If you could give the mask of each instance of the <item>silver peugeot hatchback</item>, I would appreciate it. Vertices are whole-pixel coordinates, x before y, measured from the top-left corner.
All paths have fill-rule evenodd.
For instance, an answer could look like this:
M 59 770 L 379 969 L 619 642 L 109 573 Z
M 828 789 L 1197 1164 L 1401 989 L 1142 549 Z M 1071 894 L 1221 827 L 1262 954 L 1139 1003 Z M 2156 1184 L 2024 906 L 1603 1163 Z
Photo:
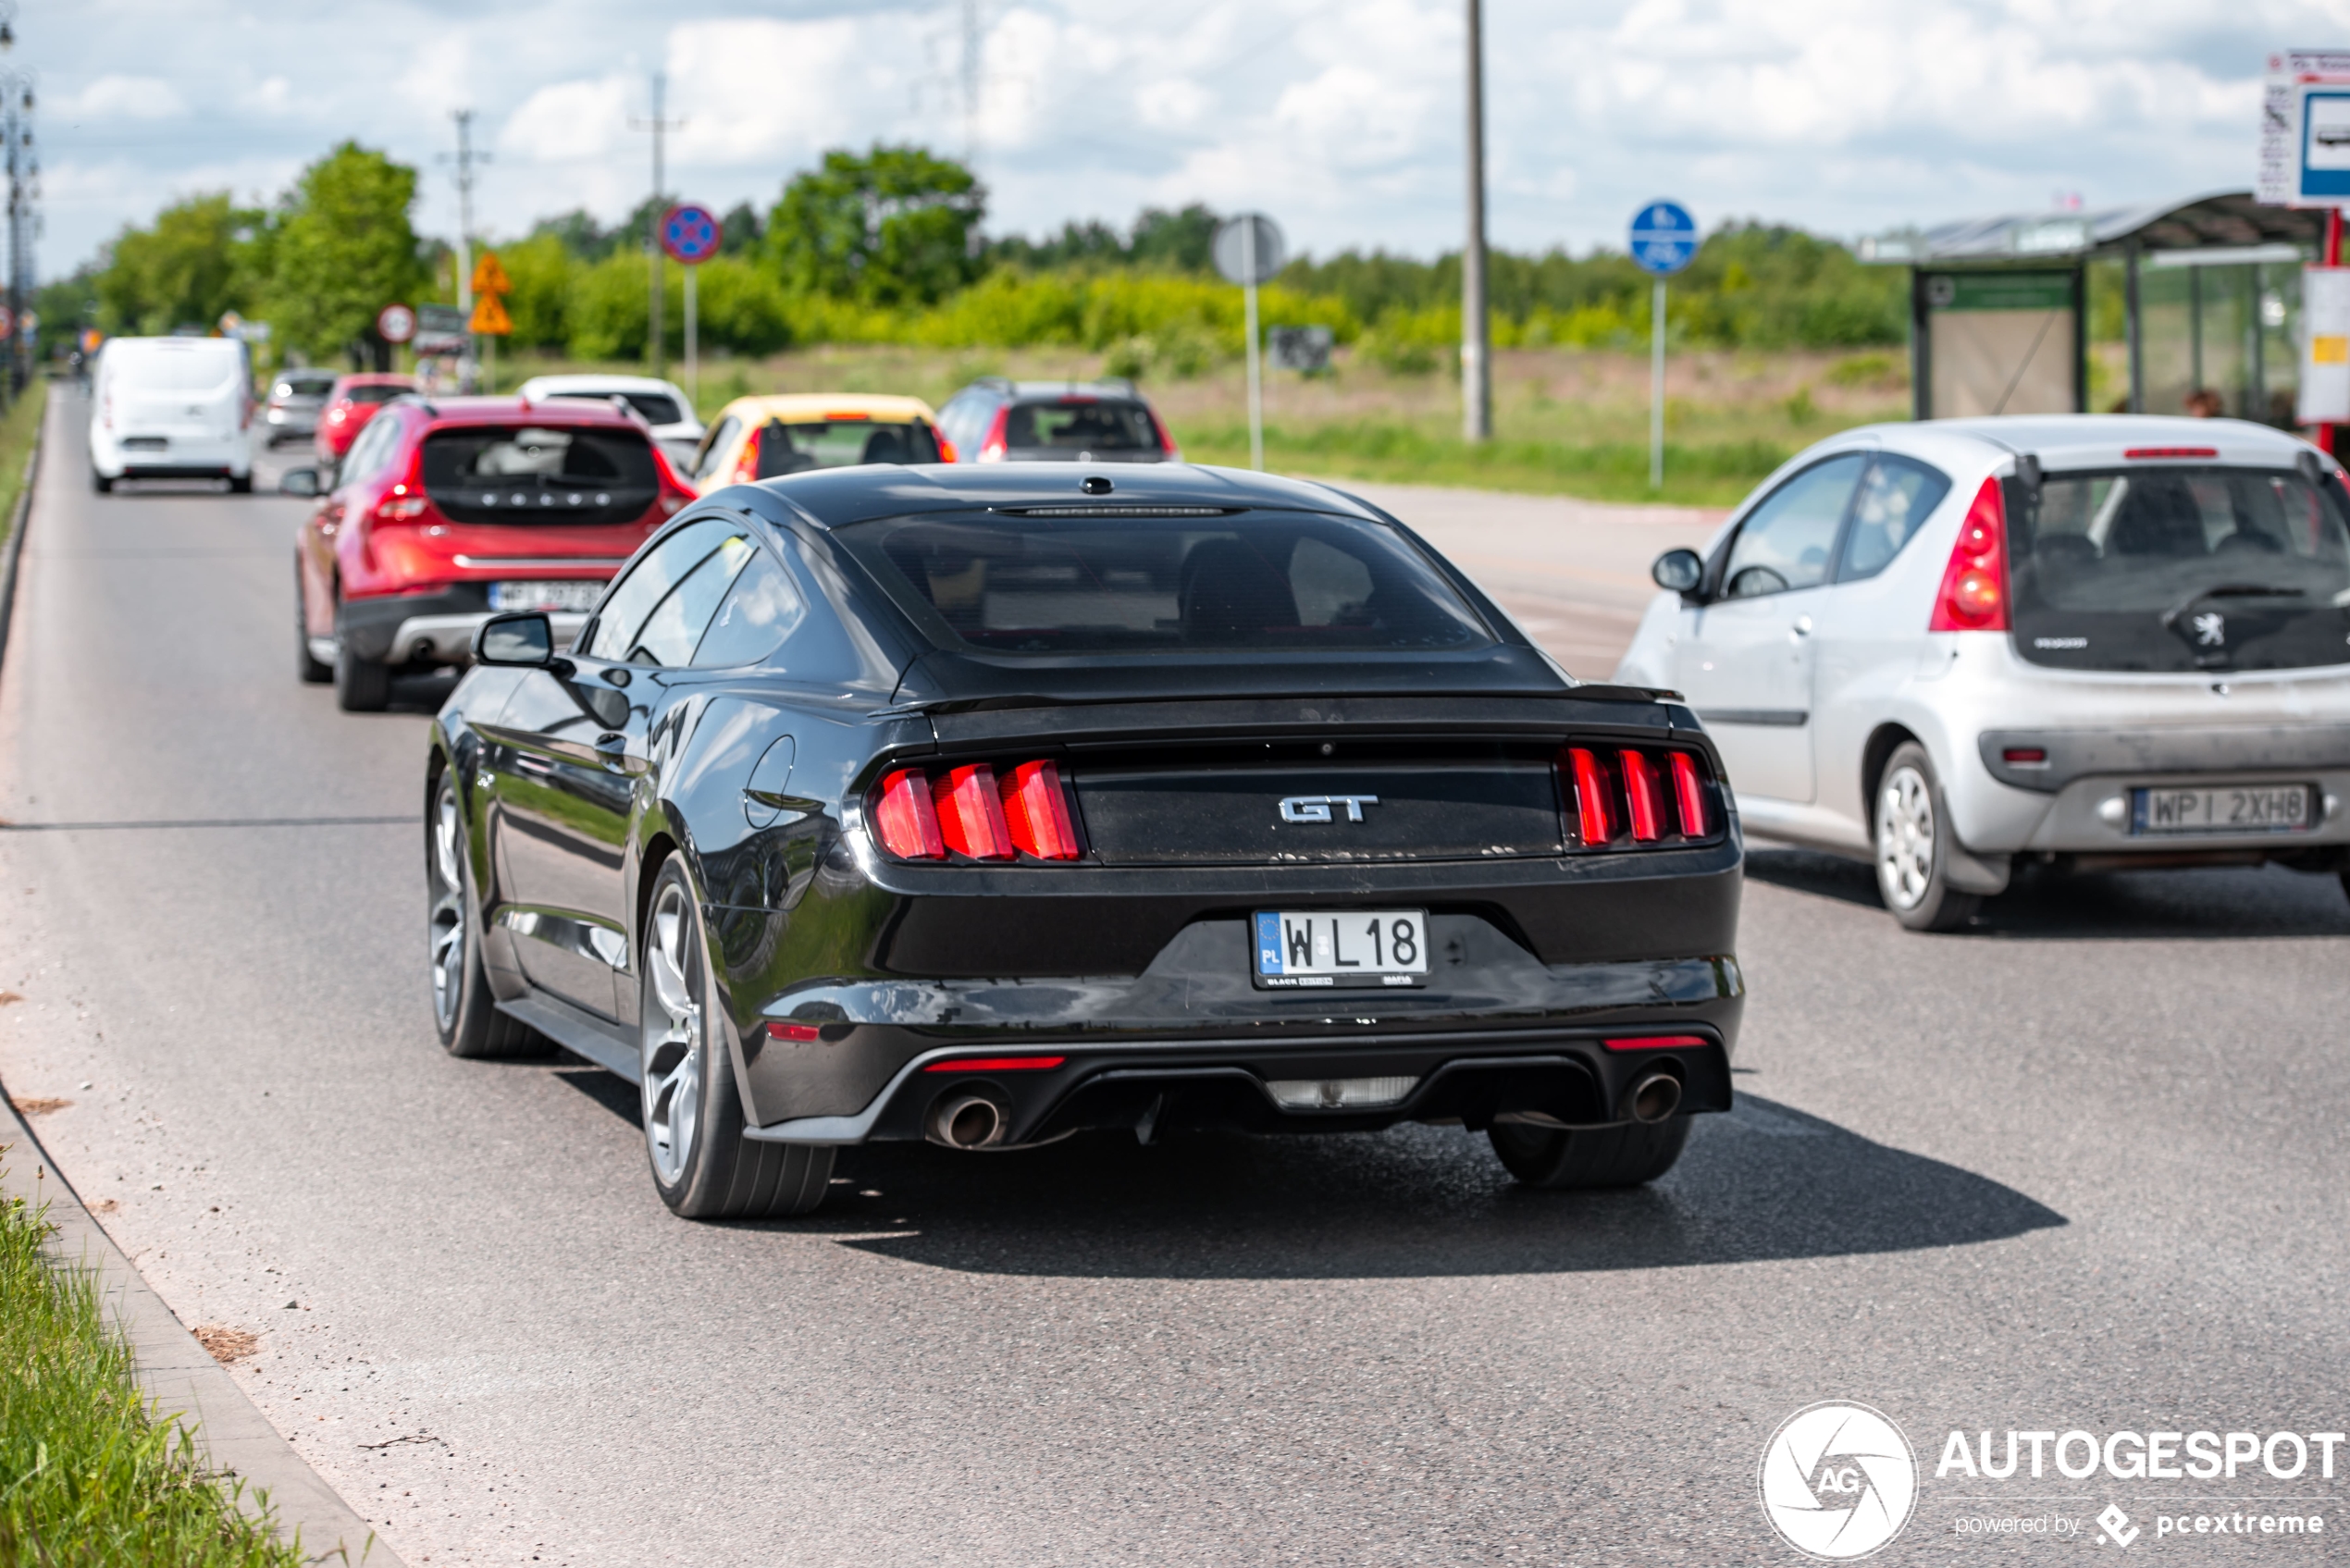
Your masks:
M 1714 737 L 1750 833 L 1874 860 L 1885 903 L 1906 927 L 1948 931 L 2006 886 L 2019 858 L 2084 870 L 2268 862 L 2340 875 L 2350 863 L 2350 491 L 2334 462 L 2294 437 L 2252 423 L 2129 416 L 2043 416 L 1937 421 L 1854 428 L 1811 448 L 1773 475 L 1727 522 L 1705 552 L 1669 551 L 1653 569 L 1660 586 L 1615 678 L 1685 692 Z

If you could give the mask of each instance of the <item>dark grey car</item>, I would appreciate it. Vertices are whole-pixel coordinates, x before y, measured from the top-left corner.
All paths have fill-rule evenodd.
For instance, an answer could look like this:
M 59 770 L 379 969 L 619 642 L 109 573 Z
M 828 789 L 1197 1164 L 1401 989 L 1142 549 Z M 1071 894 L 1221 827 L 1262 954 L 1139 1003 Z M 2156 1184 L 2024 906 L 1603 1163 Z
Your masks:
M 271 448 L 284 440 L 312 438 L 337 376 L 329 369 L 292 368 L 281 372 L 271 383 L 264 414 L 265 440 Z
M 1181 454 L 1164 424 L 1130 380 L 1020 382 L 992 376 L 971 383 L 952 397 L 940 412 L 939 426 L 954 446 L 957 462 L 1043 461 L 1105 463 L 1155 463 L 1181 461 Z

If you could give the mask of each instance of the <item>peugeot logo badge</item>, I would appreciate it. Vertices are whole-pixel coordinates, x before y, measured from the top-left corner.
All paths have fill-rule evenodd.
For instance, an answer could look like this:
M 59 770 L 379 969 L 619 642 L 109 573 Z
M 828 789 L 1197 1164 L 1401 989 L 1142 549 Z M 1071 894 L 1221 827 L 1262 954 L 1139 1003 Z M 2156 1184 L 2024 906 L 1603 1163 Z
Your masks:
M 1380 798 L 1375 795 L 1327 795 L 1284 797 L 1279 802 L 1281 821 L 1293 823 L 1322 823 L 1333 821 L 1333 807 L 1343 807 L 1348 821 L 1357 822 L 1364 821 L 1363 807 L 1379 804 Z

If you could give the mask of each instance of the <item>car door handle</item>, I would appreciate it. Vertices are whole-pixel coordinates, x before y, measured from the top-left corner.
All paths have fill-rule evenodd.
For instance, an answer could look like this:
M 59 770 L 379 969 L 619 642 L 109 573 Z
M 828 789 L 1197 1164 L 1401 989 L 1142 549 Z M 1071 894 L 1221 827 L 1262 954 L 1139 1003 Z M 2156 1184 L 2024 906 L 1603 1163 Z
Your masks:
M 618 732 L 607 732 L 599 735 L 595 739 L 594 749 L 599 761 L 606 767 L 618 767 L 625 764 L 627 739 L 625 734 Z
M 1813 629 L 1813 623 L 1809 614 L 1798 616 L 1790 627 L 1790 636 L 1800 639 L 1811 635 Z

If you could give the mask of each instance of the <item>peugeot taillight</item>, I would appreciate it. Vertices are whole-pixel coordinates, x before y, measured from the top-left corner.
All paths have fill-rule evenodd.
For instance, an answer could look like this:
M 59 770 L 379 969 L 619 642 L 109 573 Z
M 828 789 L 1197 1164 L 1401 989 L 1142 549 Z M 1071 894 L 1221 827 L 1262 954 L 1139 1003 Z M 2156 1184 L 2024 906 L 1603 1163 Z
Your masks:
M 1997 475 L 1985 479 L 1962 524 L 1937 594 L 1929 625 L 1930 632 L 2007 631 L 2010 625 L 2007 604 L 2006 523 L 2003 492 Z
M 964 857 L 984 860 L 1009 859 L 1014 854 L 1009 830 L 992 767 L 983 763 L 953 768 L 933 781 L 932 789 L 939 827 L 946 848 Z
M 920 769 L 900 769 L 886 775 L 881 784 L 875 809 L 875 823 L 884 850 L 900 859 L 937 859 L 945 858 L 946 850 L 928 778 Z
M 1041 859 L 1062 860 L 1078 858 L 1079 851 L 1056 762 L 1046 759 L 1022 763 L 1005 775 L 1001 784 L 1001 800 L 1012 847 Z
M 1604 766 L 1591 750 L 1573 747 L 1569 754 L 1581 841 L 1587 846 L 1604 846 L 1613 836 L 1610 805 L 1611 786 Z
M 980 446 L 976 462 L 1003 462 L 1007 455 L 1006 433 L 1009 404 L 997 410 Z

